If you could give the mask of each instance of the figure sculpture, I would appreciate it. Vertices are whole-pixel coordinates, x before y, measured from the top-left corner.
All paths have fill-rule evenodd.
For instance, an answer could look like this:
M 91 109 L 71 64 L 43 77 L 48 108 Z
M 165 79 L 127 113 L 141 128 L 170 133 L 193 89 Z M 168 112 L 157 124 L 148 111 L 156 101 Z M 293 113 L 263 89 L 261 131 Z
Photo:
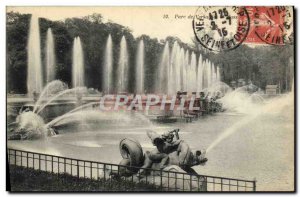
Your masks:
M 196 173 L 191 167 L 196 165 L 205 164 L 207 160 L 205 157 L 205 151 L 198 150 L 193 153 L 190 148 L 188 144 L 183 140 L 179 139 L 179 129 L 174 129 L 176 130 L 166 132 L 162 135 L 157 134 L 155 131 L 149 130 L 147 132 L 148 137 L 150 138 L 152 142 L 155 147 L 155 149 L 151 151 L 146 151 L 144 155 L 142 149 L 138 141 L 128 138 L 121 140 L 120 145 L 120 149 L 123 159 L 120 164 L 129 167 L 127 168 L 123 168 L 122 175 L 129 175 L 136 174 L 140 177 L 147 175 L 149 169 L 162 170 L 169 166 L 174 165 L 178 166 L 182 169 L 188 173 Z M 176 138 L 174 141 L 174 136 Z

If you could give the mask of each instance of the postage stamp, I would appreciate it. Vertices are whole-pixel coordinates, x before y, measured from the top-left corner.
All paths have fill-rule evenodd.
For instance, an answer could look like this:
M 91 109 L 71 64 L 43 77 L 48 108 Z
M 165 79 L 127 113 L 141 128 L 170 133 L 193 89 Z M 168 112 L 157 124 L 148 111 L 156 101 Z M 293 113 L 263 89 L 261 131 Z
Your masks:
M 277 45 L 282 45 L 286 43 L 290 43 L 292 38 L 291 35 L 293 27 L 293 16 L 292 7 L 284 6 L 272 6 L 268 7 L 248 7 L 246 8 L 249 14 L 251 22 L 251 26 L 249 34 L 245 42 L 251 42 L 258 43 L 260 42 L 268 44 Z

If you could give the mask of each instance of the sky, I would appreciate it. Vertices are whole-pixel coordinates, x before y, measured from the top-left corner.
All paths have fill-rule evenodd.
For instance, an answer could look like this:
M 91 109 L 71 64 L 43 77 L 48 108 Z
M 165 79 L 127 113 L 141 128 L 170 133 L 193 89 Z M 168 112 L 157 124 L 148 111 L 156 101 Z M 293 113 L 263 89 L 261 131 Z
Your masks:
M 52 20 L 63 20 L 72 17 L 80 17 L 89 15 L 95 13 L 101 14 L 104 18 L 104 22 L 110 20 L 114 22 L 130 28 L 134 36 L 137 37 L 143 34 L 149 35 L 152 38 L 164 39 L 168 36 L 176 36 L 185 43 L 192 44 L 192 39 L 194 35 L 192 27 L 192 18 L 187 16 L 193 16 L 198 8 L 196 7 L 81 7 L 83 6 L 77 7 L 38 7 L 40 6 L 32 7 L 29 6 L 25 7 L 13 7 L 7 6 L 7 12 L 13 11 L 23 13 L 33 14 L 39 17 L 43 17 Z M 164 15 L 168 15 L 168 18 L 164 18 Z

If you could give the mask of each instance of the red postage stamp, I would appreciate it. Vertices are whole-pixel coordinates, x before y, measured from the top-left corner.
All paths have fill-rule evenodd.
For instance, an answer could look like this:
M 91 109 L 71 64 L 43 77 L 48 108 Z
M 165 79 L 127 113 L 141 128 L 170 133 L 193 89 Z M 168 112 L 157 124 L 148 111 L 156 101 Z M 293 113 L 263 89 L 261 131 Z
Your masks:
M 247 37 L 244 43 L 265 44 L 280 45 L 285 44 L 291 42 L 292 37 L 291 36 L 292 29 L 293 25 L 293 16 L 292 7 L 280 6 L 262 6 L 258 7 L 248 6 L 246 8 L 249 15 L 251 26 L 250 24 L 250 29 Z

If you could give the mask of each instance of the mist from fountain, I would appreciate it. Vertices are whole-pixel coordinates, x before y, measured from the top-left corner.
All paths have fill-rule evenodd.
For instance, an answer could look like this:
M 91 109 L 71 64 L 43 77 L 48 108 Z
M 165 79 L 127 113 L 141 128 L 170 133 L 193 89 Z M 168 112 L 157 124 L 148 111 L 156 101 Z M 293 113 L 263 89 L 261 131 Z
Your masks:
M 150 120 L 141 114 L 137 113 L 134 113 L 134 114 L 122 111 L 112 111 L 108 113 L 104 111 L 94 110 L 79 110 L 81 111 L 69 112 L 67 113 L 54 119 L 46 124 L 45 127 L 50 127 L 63 125 L 76 122 L 85 123 L 93 123 L 94 121 L 98 126 L 100 121 L 102 124 L 111 122 L 115 125 L 121 126 L 136 125 L 138 124 L 151 126 L 152 124 Z
M 33 15 L 31 17 L 28 42 L 27 50 L 28 48 L 27 67 L 27 92 L 28 94 L 32 94 L 34 92 L 41 93 L 43 86 L 42 78 L 41 58 L 40 35 L 39 18 Z
M 143 93 L 144 93 L 144 80 L 145 76 L 144 59 L 144 43 L 142 39 L 139 42 L 137 52 L 136 67 L 136 71 L 135 76 L 136 84 L 135 89 L 136 87 L 136 93 L 140 94 Z
M 128 90 L 128 76 L 129 78 L 128 71 L 128 57 L 127 44 L 125 36 L 123 36 L 121 40 L 120 47 L 120 51 L 118 67 L 117 78 L 117 91 L 120 92 L 127 92 Z
M 81 41 L 79 36 L 74 38 L 73 48 L 73 52 L 72 67 L 72 82 L 73 88 L 82 87 L 84 86 L 84 59 L 82 47 Z
M 55 78 L 56 67 L 55 52 L 54 38 L 52 32 L 51 28 L 48 28 L 47 33 L 46 42 L 45 55 L 46 53 L 45 59 L 46 57 L 46 82 L 48 83 L 54 80 Z
M 224 104 L 228 107 L 234 107 L 230 109 L 237 111 L 235 112 L 243 113 L 246 115 L 243 119 L 237 122 L 220 134 L 210 145 L 207 149 L 206 153 L 208 153 L 223 141 L 238 131 L 246 125 L 252 122 L 256 119 L 260 117 L 272 116 L 284 113 L 289 115 L 292 122 L 293 118 L 292 112 L 293 112 L 294 95 L 293 91 L 283 96 L 274 98 L 265 103 L 254 101 L 251 99 L 251 95 L 248 93 L 238 88 L 238 89 L 226 95 L 221 99 Z
M 76 112 L 80 110 L 84 110 L 88 107 L 92 106 L 92 107 L 96 105 L 99 105 L 99 102 L 89 102 L 91 103 L 87 103 L 78 107 L 77 107 L 74 109 L 68 112 L 68 113 L 72 113 Z

